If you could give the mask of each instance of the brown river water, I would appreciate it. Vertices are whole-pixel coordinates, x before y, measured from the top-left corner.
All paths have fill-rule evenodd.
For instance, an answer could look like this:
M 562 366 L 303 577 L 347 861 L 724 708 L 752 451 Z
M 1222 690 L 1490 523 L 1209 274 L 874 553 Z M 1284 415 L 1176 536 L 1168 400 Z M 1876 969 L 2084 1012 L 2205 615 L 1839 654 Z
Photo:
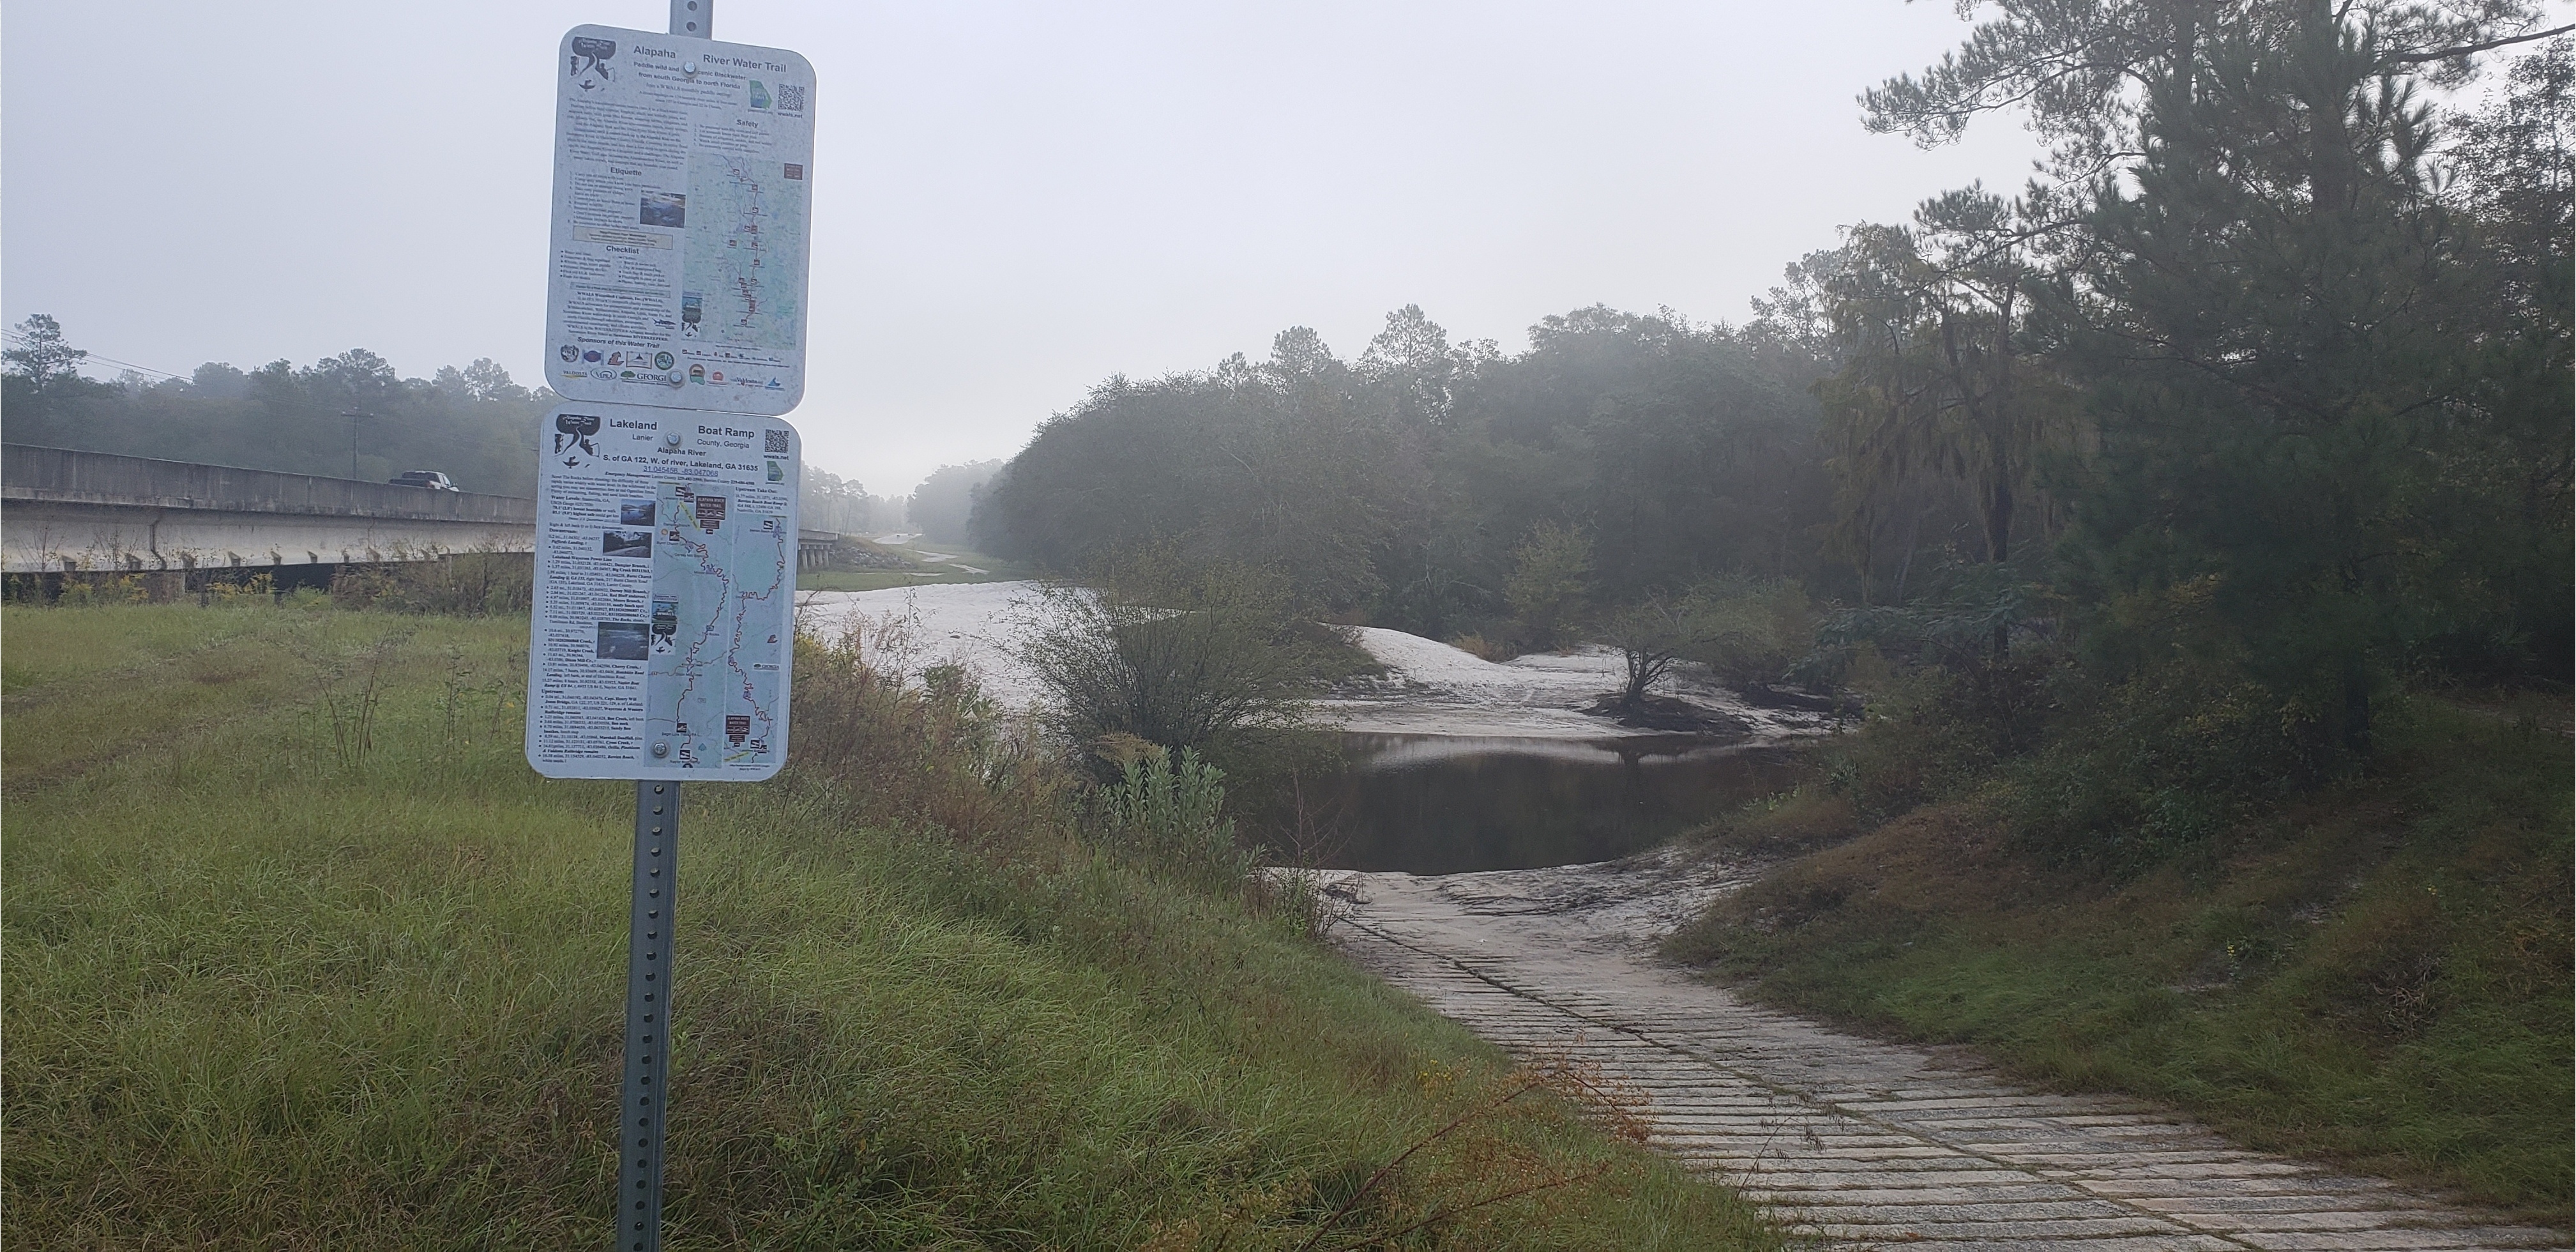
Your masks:
M 1610 860 L 1649 850 L 1694 825 L 1786 786 L 1792 767 L 1791 748 L 1762 744 L 1714 745 L 1686 737 L 1628 737 L 1597 740 L 1543 740 L 1349 732 L 1345 738 L 1346 769 L 1327 798 L 1334 828 L 1310 854 L 1325 868 L 1431 874 L 1536 868 Z

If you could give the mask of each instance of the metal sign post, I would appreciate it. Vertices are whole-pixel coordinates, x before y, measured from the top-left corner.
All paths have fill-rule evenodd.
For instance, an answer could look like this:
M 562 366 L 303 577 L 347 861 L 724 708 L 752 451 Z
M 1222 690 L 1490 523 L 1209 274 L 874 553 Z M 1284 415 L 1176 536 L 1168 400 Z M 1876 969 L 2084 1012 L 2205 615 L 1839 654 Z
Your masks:
M 803 395 L 812 67 L 793 51 L 712 42 L 712 0 L 671 0 L 668 34 L 580 25 L 558 47 L 554 214 L 547 317 L 550 382 L 566 399 L 540 427 L 537 540 L 526 732 L 528 763 L 545 777 L 635 780 L 635 810 L 623 1074 L 615 1140 L 618 1181 L 612 1250 L 659 1252 L 669 1089 L 681 780 L 764 781 L 783 765 L 787 744 L 802 438 L 782 418 Z
M 636 783 L 636 811 L 623 1078 L 619 1138 L 620 1175 L 615 1246 L 634 1252 L 659 1252 L 667 1090 L 666 1080 L 672 980 L 671 936 L 676 914 L 676 870 L 680 783 L 639 779 Z

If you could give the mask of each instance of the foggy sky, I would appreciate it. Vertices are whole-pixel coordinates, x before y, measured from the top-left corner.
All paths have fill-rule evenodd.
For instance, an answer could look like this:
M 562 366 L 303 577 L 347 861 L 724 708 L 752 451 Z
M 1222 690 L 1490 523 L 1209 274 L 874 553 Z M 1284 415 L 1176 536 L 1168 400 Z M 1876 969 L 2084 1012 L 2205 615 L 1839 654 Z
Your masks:
M 812 464 L 899 494 L 940 463 L 1011 455 L 1037 424 L 1107 376 L 1202 368 L 1237 350 L 1259 358 L 1280 328 L 1311 325 L 1345 358 L 1358 355 L 1389 309 L 1416 302 L 1453 334 L 1519 349 L 1532 322 L 1589 303 L 1739 322 L 1788 260 L 1834 243 L 1838 224 L 1901 219 L 1918 199 L 1974 179 L 2018 190 L 2036 149 L 2008 118 L 1980 121 L 1965 144 L 1927 153 L 1858 126 L 1856 92 L 1934 60 L 1967 32 L 1946 3 L 1403 3 L 860 4 L 804 0 L 719 0 L 719 37 L 800 50 L 816 67 L 809 392 L 795 414 Z M 413 377 L 489 355 L 533 387 L 541 368 L 555 45 L 565 28 L 587 21 L 661 30 L 668 6 L 655 0 L 231 4 L 13 0 L 0 45 L 0 316 L 54 313 L 76 347 L 165 371 L 315 358 L 363 345 Z

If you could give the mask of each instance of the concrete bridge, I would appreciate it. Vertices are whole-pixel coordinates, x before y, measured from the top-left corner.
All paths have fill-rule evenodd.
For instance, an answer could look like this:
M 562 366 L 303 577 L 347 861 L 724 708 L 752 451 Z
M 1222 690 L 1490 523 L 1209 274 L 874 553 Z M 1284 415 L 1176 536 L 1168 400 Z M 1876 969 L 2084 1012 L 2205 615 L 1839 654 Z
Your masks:
M 155 574 L 230 571 L 306 574 L 295 581 L 321 581 L 331 567 L 431 560 L 469 551 L 531 552 L 534 544 L 534 499 L 442 491 L 372 482 L 15 444 L 0 444 L 0 571 L 13 574 Z M 799 533 L 799 568 L 819 566 L 839 535 L 807 529 Z

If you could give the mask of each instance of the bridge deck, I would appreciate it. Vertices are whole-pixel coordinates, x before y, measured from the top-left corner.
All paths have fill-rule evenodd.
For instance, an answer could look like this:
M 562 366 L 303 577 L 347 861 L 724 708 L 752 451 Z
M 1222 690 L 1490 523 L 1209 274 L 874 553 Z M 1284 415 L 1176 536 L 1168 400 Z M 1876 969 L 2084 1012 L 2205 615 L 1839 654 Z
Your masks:
M 0 570 L 10 573 L 131 572 L 382 563 L 430 559 L 465 551 L 528 552 L 534 547 L 535 501 L 529 498 L 434 490 L 375 482 L 17 444 L 0 444 Z M 832 532 L 799 531 L 800 565 L 811 564 L 840 538 Z

